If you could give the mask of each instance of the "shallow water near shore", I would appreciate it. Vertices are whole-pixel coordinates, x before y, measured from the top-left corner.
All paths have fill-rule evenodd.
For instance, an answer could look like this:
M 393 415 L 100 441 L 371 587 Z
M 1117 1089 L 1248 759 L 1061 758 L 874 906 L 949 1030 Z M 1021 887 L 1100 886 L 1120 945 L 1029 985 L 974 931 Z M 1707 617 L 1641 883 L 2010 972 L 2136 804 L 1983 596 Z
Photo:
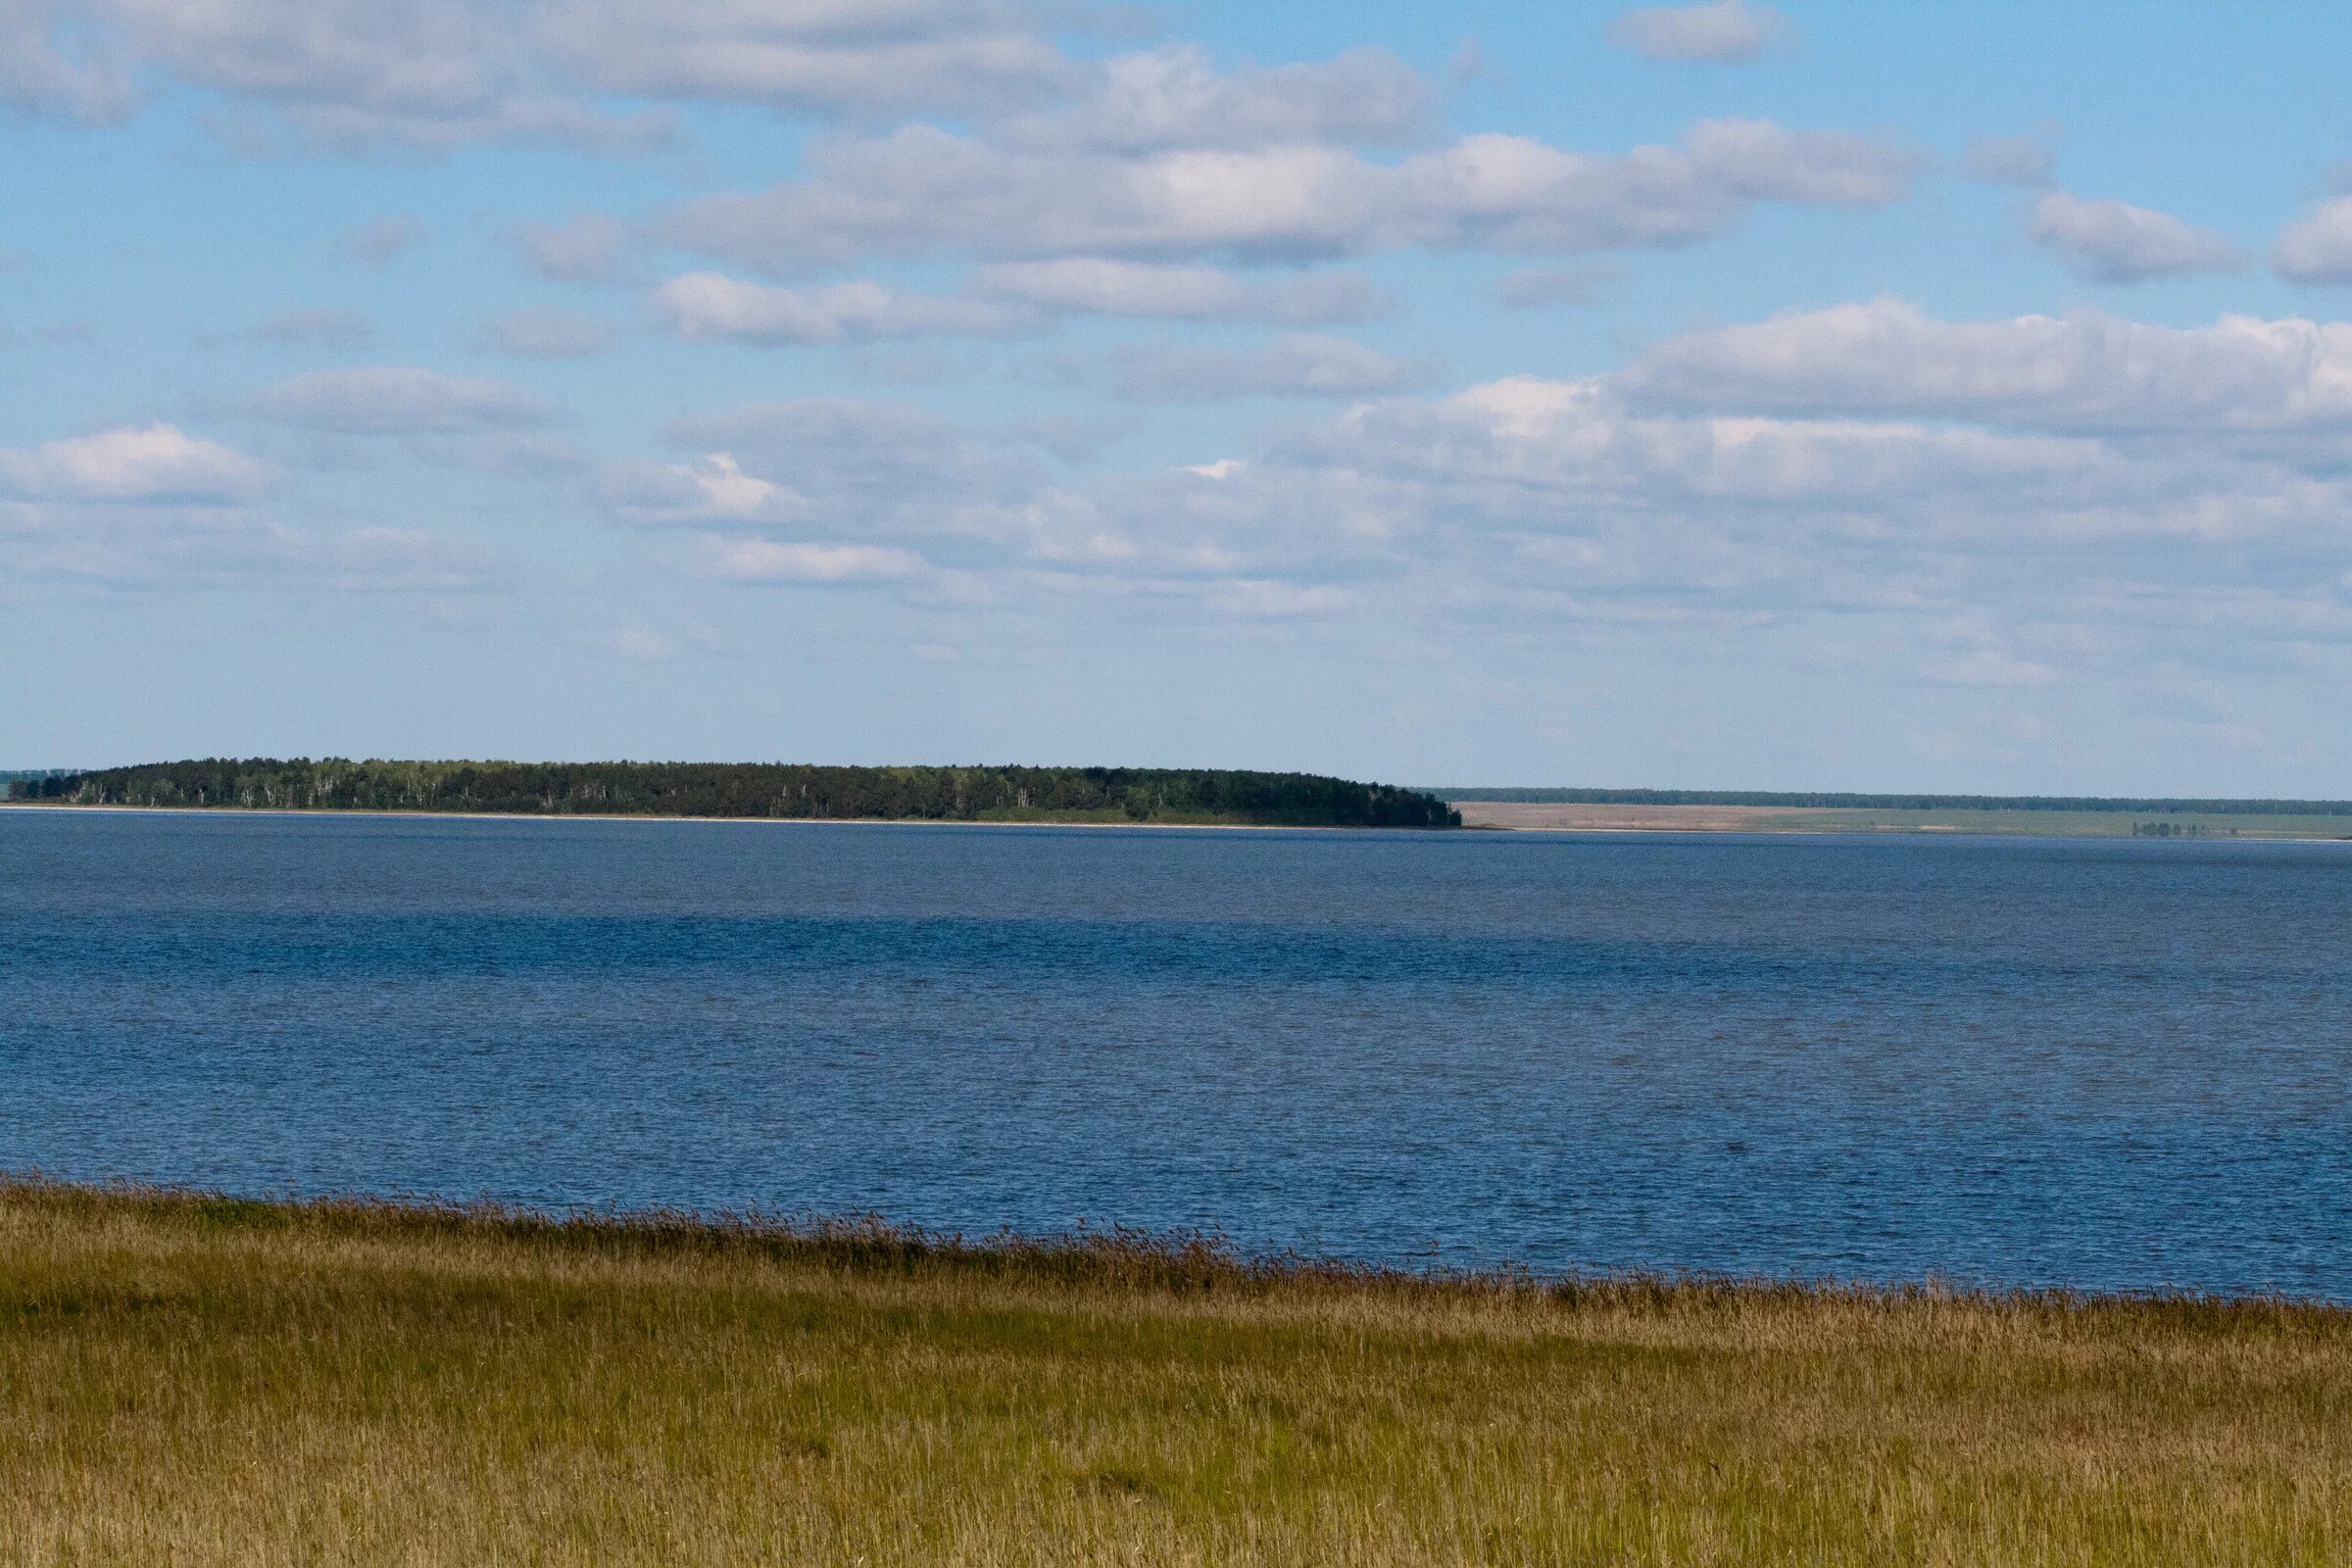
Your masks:
M 524 1202 L 876 1212 L 924 1227 L 1213 1226 L 1247 1249 L 1287 1246 L 1406 1264 L 1655 1269 L 2114 1290 L 2163 1287 L 2352 1298 L 2352 845 L 2208 842 L 1145 830 L 79 813 L 0 812 L 0 1168 L 268 1191 L 487 1195 Z

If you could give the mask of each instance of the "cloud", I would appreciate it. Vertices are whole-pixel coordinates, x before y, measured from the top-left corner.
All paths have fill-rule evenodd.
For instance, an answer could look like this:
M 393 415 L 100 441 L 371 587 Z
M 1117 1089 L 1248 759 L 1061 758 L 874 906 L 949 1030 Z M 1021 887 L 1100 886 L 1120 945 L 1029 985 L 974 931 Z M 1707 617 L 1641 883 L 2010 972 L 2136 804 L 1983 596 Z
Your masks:
M 274 344 L 313 344 L 345 349 L 363 348 L 373 339 L 373 326 L 367 314 L 350 310 L 321 308 L 281 312 L 253 328 L 252 337 Z
M 365 267 L 381 269 L 398 253 L 423 242 L 425 228 L 418 220 L 409 216 L 395 216 L 374 220 L 338 234 L 335 241 L 336 249 L 347 258 Z
M 556 280 L 585 283 L 612 282 L 617 276 L 625 230 L 618 220 L 604 215 L 584 215 L 560 225 L 535 222 L 516 223 L 509 231 L 510 240 L 522 252 L 528 266 L 537 275 Z
M 608 510 L 620 520 L 649 525 L 689 525 L 708 528 L 798 522 L 812 511 L 807 498 L 787 485 L 746 473 L 732 455 L 721 451 L 690 463 L 666 465 L 643 464 L 618 465 L 605 472 L 598 489 Z
M 908 295 L 865 278 L 809 292 L 768 286 L 705 271 L 674 277 L 655 291 L 654 306 L 671 331 L 689 340 L 742 342 L 767 345 L 852 342 L 929 335 L 994 335 L 1019 330 L 1033 321 L 1026 314 L 987 302 Z
M 1961 167 L 1968 177 L 1992 183 L 2034 187 L 2048 186 L 2054 174 L 2054 153 L 2046 141 L 2031 136 L 1985 136 L 1970 138 Z
M 546 141 L 604 148 L 650 146 L 667 133 L 659 118 L 613 115 L 566 93 L 535 57 L 512 8 L 484 0 L 98 0 L 90 7 L 123 54 L 272 118 L 249 128 L 258 137 L 280 125 L 301 145 L 336 150 L 386 146 L 442 149 L 484 141 Z
M 553 412 L 533 393 L 508 382 L 483 378 L 453 378 L 416 368 L 367 368 L 310 372 L 277 384 L 256 398 L 257 411 L 286 423 L 317 430 L 359 435 L 462 433 L 519 429 L 549 423 Z
M 1615 267 L 1589 265 L 1575 267 L 1526 270 L 1510 273 L 1497 281 L 1494 292 L 1499 303 L 1516 310 L 1560 306 L 1587 306 L 1594 303 L 1599 288 L 1619 276 Z
M 702 198 L 671 213 L 664 226 L 674 242 L 769 272 L 883 255 L 914 256 L 961 252 L 1002 260 L 1086 256 L 1149 260 L 1211 257 L 1293 261 L 1418 246 L 1551 253 L 1688 243 L 1727 229 L 1759 201 L 1861 209 L 1901 200 L 1918 160 L 1908 151 L 1847 132 L 1789 130 L 1767 122 L 1720 120 L 1694 124 L 1679 146 L 1647 146 L 1620 156 L 1572 153 L 1522 137 L 1483 134 L 1387 166 L 1331 145 L 1294 144 L 1238 151 L 1179 150 L 1129 157 L 1007 147 L 925 125 L 878 138 L 827 138 L 808 149 L 811 176 L 761 192 Z
M 1044 478 L 1035 459 L 994 450 L 936 415 L 899 405 L 845 398 L 808 398 L 748 406 L 672 420 L 662 433 L 668 443 L 737 466 L 740 473 L 791 489 L 836 526 L 896 527 L 927 531 L 954 526 L 968 509 L 1013 504 L 1034 497 Z
M 1780 316 L 1764 322 L 1690 333 L 1655 344 L 1617 378 L 1631 394 L 1658 406 L 1783 414 L 1858 414 L 1876 416 L 1962 417 L 2057 430 L 2216 432 L 2331 430 L 2352 424 L 2352 324 L 2230 316 L 2206 327 L 2175 328 L 2087 312 L 2062 318 L 2037 316 L 1975 322 L 1938 321 L 1906 303 L 1884 300 Z
M 538 13 L 534 36 L 561 67 L 598 90 L 658 98 L 741 100 L 800 112 L 861 114 L 969 113 L 1008 110 L 1056 96 L 1075 84 L 1079 70 L 1030 27 L 1014 6 L 965 0 L 891 0 L 869 5 L 844 0 L 797 0 L 783 4 L 739 0 L 681 6 L 669 0 L 557 0 Z
M 2308 284 L 2338 284 L 2352 282 L 2352 196 L 2336 196 L 2325 201 L 2281 231 L 2273 254 L 2273 265 L 2280 274 L 2296 282 Z
M 478 543 L 425 530 L 376 526 L 337 531 L 296 529 L 243 513 L 176 514 L 167 511 L 127 517 L 121 512 L 52 510 L 14 535 L 0 528 L 0 573 L 38 579 L 70 579 L 127 591 L 187 590 L 448 594 L 492 591 L 513 586 L 514 569 L 501 556 Z
M 551 307 L 533 307 L 498 316 L 484 324 L 485 340 L 499 352 L 521 358 L 582 358 L 602 352 L 612 341 L 610 324 L 590 317 Z
M 912 552 L 877 546 L 753 539 L 724 543 L 715 548 L 711 561 L 711 574 L 727 580 L 746 583 L 807 582 L 827 583 L 891 580 L 908 577 L 923 569 L 923 560 Z
M 1091 93 L 1071 106 L 1014 122 L 1000 132 L 1005 141 L 1134 154 L 1181 148 L 1238 150 L 1308 143 L 1394 144 L 1416 139 L 1426 131 L 1431 94 L 1418 74 L 1388 51 L 1364 47 L 1326 61 L 1219 73 L 1199 46 L 1187 44 L 1114 58 L 1102 64 Z
M 1255 396 L 1356 397 L 1380 395 L 1430 382 L 1439 371 L 1429 361 L 1400 359 L 1348 340 L 1297 334 L 1260 348 L 1221 349 L 1163 344 L 1131 347 L 1113 351 L 1108 363 L 1110 388 L 1123 400 L 1153 403 L 1201 403 Z
M 272 467 L 209 439 L 189 435 L 171 424 L 159 423 L 143 427 L 121 427 L 48 442 L 31 449 L 0 449 L 0 492 L 26 499 L 97 502 L 169 502 L 223 504 L 253 500 L 272 488 L 278 476 Z
M 67 8 L 50 0 L 8 0 L 0 5 L 0 106 L 25 112 L 55 114 L 92 124 L 111 123 L 127 118 L 136 105 L 136 95 L 122 64 L 100 52 L 73 51 L 61 41 L 59 23 Z
M 1095 257 L 1072 257 L 1041 262 L 1000 264 L 980 269 L 970 285 L 976 293 L 1053 311 L 1160 319 L 1251 321 L 1303 326 L 1364 320 L 1385 313 L 1391 302 L 1358 273 L 1308 274 L 1269 280 L 1247 279 L 1212 268 L 1160 265 Z
M 2037 242 L 2060 253 L 2074 269 L 2097 282 L 2126 283 L 2199 272 L 2242 270 L 2249 263 L 2245 252 L 2222 235 L 2190 225 L 2167 214 L 2111 200 L 2087 200 L 2055 188 L 2041 195 L 2030 215 L 2029 231 Z
M 1794 28 L 1778 11 L 1743 0 L 1707 0 L 1700 4 L 1632 9 L 1618 15 L 1607 26 L 1606 35 L 1612 43 L 1655 62 L 1747 63 L 1795 40 Z

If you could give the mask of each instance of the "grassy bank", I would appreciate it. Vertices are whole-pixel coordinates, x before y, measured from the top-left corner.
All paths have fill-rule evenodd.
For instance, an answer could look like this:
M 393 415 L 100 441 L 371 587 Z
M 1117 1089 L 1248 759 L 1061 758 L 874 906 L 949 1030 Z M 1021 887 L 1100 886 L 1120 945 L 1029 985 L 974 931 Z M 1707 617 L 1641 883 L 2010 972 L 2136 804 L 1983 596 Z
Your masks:
M 1036 1563 L 2338 1563 L 2352 1557 L 2352 1312 L 2296 1304 L 1961 1298 L 1626 1282 L 1570 1288 L 1243 1266 L 1208 1250 L 1124 1241 L 964 1248 L 855 1227 L 806 1232 L 651 1220 L 560 1225 L 518 1216 L 0 1185 L 0 1558 L 12 1563 L 641 1562 Z

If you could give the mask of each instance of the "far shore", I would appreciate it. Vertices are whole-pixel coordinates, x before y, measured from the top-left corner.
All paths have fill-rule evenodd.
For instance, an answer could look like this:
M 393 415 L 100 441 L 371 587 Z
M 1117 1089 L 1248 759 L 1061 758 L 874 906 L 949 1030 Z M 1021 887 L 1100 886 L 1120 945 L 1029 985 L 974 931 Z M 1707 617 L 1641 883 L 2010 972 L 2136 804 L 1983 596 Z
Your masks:
M 0 810 L 74 814 L 95 812 L 204 816 L 339 817 L 500 821 L 661 823 L 692 822 L 758 825 L 886 826 L 1234 831 L 1238 832 L 1355 830 L 1352 824 L 1293 824 L 1117 820 L 893 817 L 799 817 L 574 812 L 516 812 L 251 807 L 164 807 L 50 801 L 0 801 Z M 1450 831 L 1431 829 L 1396 829 L 1400 831 Z

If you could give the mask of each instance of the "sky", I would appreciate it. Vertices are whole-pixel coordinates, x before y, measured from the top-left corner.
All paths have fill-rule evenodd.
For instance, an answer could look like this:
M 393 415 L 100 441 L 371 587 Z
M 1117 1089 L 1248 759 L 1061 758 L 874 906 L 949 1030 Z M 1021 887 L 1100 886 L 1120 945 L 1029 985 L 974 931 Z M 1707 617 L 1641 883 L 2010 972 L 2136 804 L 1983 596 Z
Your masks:
M 1294 767 L 1418 783 L 2352 797 L 2352 9 L 2315 4 L 1878 3 L 1116 5 L 1037 0 L 0 0 L 0 767 L 82 766 L 226 754 Z

